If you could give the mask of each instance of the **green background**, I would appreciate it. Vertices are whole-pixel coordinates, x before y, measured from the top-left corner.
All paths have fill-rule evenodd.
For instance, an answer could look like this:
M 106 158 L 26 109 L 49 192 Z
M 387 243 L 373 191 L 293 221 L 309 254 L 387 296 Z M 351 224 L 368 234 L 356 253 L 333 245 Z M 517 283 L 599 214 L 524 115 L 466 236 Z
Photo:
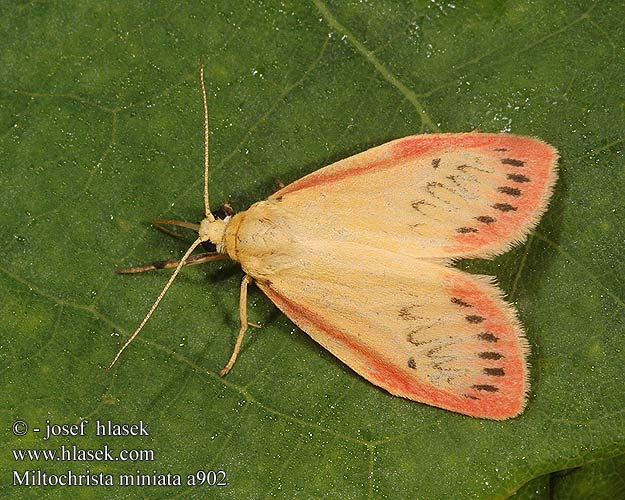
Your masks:
M 625 137 L 625 6 L 622 2 L 528 1 L 429 2 L 354 1 L 224 2 L 3 2 L 0 6 L 0 386 L 0 492 L 13 498 L 340 498 L 501 499 L 542 499 L 624 498 L 625 410 L 625 301 L 624 141 Z M 240 270 L 235 263 L 221 262 L 185 269 L 151 321 L 110 374 L 104 368 L 150 306 L 170 272 L 165 271 L 133 276 L 114 275 L 115 267 L 180 256 L 193 236 L 177 241 L 149 228 L 152 216 L 196 220 L 201 217 L 202 119 L 197 60 L 205 56 L 211 118 L 211 195 L 214 206 L 226 200 L 238 211 L 274 192 L 276 178 L 287 183 L 333 161 L 404 135 L 440 131 L 510 132 L 540 137 L 560 149 L 560 177 L 548 212 L 526 243 L 494 261 L 460 262 L 463 269 L 495 275 L 519 311 L 532 347 L 531 395 L 524 415 L 506 422 L 478 420 L 393 397 L 362 380 L 297 329 L 254 287 L 250 295 L 250 319 L 263 325 L 248 336 L 233 372 L 223 380 L 216 375 L 230 354 L 237 331 Z M 228 473 L 228 487 L 76 488 L 12 487 L 12 469 L 49 472 L 180 473 L 184 479 L 198 470 L 223 469 Z M 61 446 L 154 449 L 155 462 L 15 462 L 11 449 Z M 14 436 L 10 425 L 19 418 L 33 427 L 46 423 L 75 423 L 90 419 L 89 436 L 43 439 L 37 433 Z M 147 423 L 150 437 L 95 437 L 96 419 Z

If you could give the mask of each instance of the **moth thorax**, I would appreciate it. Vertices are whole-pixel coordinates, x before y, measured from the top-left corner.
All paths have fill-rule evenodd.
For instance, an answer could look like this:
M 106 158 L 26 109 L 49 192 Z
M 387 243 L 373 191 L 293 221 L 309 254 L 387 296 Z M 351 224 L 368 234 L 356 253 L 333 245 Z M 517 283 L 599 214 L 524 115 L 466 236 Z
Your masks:
M 211 220 L 207 218 L 203 219 L 200 223 L 200 227 L 198 233 L 202 241 L 208 241 L 216 245 L 218 249 L 223 246 L 223 242 L 225 230 L 230 218 L 229 216 L 224 219 L 217 219 Z

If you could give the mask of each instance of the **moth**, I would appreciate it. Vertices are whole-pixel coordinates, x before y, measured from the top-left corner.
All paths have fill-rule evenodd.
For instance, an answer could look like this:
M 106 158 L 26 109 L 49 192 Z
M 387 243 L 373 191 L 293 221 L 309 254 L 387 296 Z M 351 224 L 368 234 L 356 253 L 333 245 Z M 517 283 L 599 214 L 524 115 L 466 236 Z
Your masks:
M 528 343 L 513 306 L 505 300 L 493 277 L 469 274 L 451 266 L 456 259 L 493 258 L 523 241 L 545 211 L 557 177 L 557 151 L 538 139 L 507 134 L 473 133 L 449 133 L 409 136 L 372 148 L 318 170 L 286 186 L 242 212 L 217 218 L 210 211 L 208 197 L 208 111 L 203 79 L 203 67 L 199 67 L 204 109 L 204 185 L 205 217 L 198 225 L 176 221 L 156 220 L 196 229 L 199 236 L 179 261 L 167 261 L 120 271 L 135 272 L 174 266 L 175 271 L 143 321 L 117 354 L 111 365 L 145 325 L 183 265 L 225 258 L 239 262 L 244 273 L 240 297 L 240 328 L 232 356 L 220 374 L 224 375 L 232 368 L 249 324 L 246 312 L 247 287 L 253 281 L 298 327 L 365 379 L 392 394 L 470 416 L 502 420 L 522 413 L 528 391 Z M 216 252 L 191 255 L 205 241 L 216 245 Z

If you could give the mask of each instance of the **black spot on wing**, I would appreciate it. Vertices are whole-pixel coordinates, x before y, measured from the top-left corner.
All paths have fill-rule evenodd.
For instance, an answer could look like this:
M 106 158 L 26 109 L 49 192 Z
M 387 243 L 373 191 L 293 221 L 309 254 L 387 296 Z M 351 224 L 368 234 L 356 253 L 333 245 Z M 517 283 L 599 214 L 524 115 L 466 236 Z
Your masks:
M 507 178 L 512 181 L 518 183 L 525 183 L 530 182 L 530 178 L 526 176 L 521 174 L 507 174 Z
M 521 167 L 525 166 L 525 162 L 524 161 L 512 158 L 504 158 L 500 160 L 502 164 L 509 165 L 517 167 Z
M 496 221 L 496 219 L 490 216 L 484 215 L 482 216 L 480 216 L 476 217 L 476 220 L 485 224 L 490 224 Z
M 432 338 L 421 340 L 419 339 L 419 335 L 423 332 L 428 330 L 439 323 L 436 321 L 431 323 L 424 326 L 420 326 L 417 328 L 408 332 L 407 341 L 418 347 L 428 344 L 430 344 L 433 342 Z
M 463 300 L 459 298 L 455 297 L 454 296 L 451 300 L 451 302 L 462 307 L 471 307 L 471 305 Z
M 484 372 L 486 375 L 493 376 L 504 376 L 505 374 L 504 369 L 499 367 L 495 367 L 497 368 L 484 368 Z
M 444 345 L 439 345 L 431 349 L 426 352 L 426 356 L 429 358 L 436 357 L 439 357 L 434 355 L 436 355 L 443 349 Z M 435 367 L 440 370 L 442 370 L 442 369 L 438 363 Z
M 435 207 L 435 205 L 426 201 L 427 200 L 416 200 L 411 202 L 411 207 L 419 212 L 424 215 L 426 215 L 422 210 L 422 206 L 425 205 L 432 206 L 430 207 Z
M 478 356 L 483 359 L 494 360 L 498 360 L 502 358 L 504 356 L 500 353 L 491 351 L 487 351 L 483 352 L 479 352 Z
M 512 196 L 517 197 L 521 195 L 521 190 L 517 188 L 508 186 L 497 187 L 497 191 Z
M 503 212 L 516 211 L 517 207 L 514 206 L 506 203 L 497 203 L 493 205 L 493 208 Z
M 461 227 L 456 229 L 457 232 L 463 234 L 471 233 L 475 233 L 479 231 L 478 230 L 477 228 L 469 227 Z
M 474 324 L 478 324 L 484 321 L 484 317 L 477 315 L 467 315 L 465 318 L 468 322 Z
M 477 384 L 472 386 L 472 388 L 479 391 L 492 392 L 496 392 L 500 389 L 492 385 L 486 384 Z
M 408 361 L 408 367 L 412 369 L 416 369 L 416 363 L 415 359 L 411 357 Z
M 432 167 L 435 169 L 439 167 L 441 159 L 439 158 L 434 158 L 436 159 L 432 159 Z
M 419 306 L 417 304 L 413 304 L 411 305 L 405 306 L 399 309 L 399 317 L 403 320 L 410 321 L 414 321 L 418 319 L 420 319 L 420 317 L 415 315 L 414 313 L 414 309 Z
M 496 343 L 499 339 L 500 338 L 496 336 L 491 333 L 486 331 L 479 334 L 478 337 L 479 338 L 484 341 L 492 343 Z
M 506 148 L 495 148 L 494 151 L 499 152 L 505 152 L 509 150 Z
M 447 205 L 456 209 L 458 208 L 456 204 L 453 203 L 448 199 L 449 197 L 440 196 L 437 192 L 437 189 L 443 189 L 451 193 L 457 197 L 461 197 L 458 191 L 452 186 L 436 181 L 429 181 L 425 186 L 425 190 L 429 195 Z
M 480 398 L 476 396 L 467 394 L 463 394 L 463 397 L 474 400 L 480 400 Z
M 462 164 L 457 166 L 456 169 L 460 171 L 464 172 L 467 170 L 473 170 L 488 174 L 492 174 L 492 171 L 483 169 L 473 165 Z

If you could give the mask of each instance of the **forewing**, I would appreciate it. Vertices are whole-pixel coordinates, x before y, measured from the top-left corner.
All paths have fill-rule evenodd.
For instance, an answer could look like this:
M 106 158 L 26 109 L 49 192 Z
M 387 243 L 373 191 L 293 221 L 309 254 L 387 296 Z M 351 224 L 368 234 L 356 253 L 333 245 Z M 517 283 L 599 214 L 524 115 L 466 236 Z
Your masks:
M 511 245 L 524 239 L 546 208 L 557 175 L 556 168 L 557 154 L 554 148 L 537 139 L 505 134 L 468 133 L 464 134 L 438 134 L 411 136 L 376 147 L 311 173 L 276 192 L 268 201 L 276 202 L 283 215 L 297 219 L 297 233 L 303 240 L 316 239 L 353 242 L 418 257 L 445 258 L 472 257 L 490 257 L 505 252 Z
M 488 277 L 472 275 L 434 263 L 374 249 L 363 254 L 361 247 L 348 244 L 325 244 L 294 250 L 292 258 L 303 265 L 284 266 L 266 279 L 257 280 L 258 285 L 281 310 L 316 341 L 369 381 L 396 395 L 476 417 L 503 419 L 517 415 L 523 409 L 527 388 L 526 363 L 527 343 L 511 306 L 502 300 L 501 293 Z

